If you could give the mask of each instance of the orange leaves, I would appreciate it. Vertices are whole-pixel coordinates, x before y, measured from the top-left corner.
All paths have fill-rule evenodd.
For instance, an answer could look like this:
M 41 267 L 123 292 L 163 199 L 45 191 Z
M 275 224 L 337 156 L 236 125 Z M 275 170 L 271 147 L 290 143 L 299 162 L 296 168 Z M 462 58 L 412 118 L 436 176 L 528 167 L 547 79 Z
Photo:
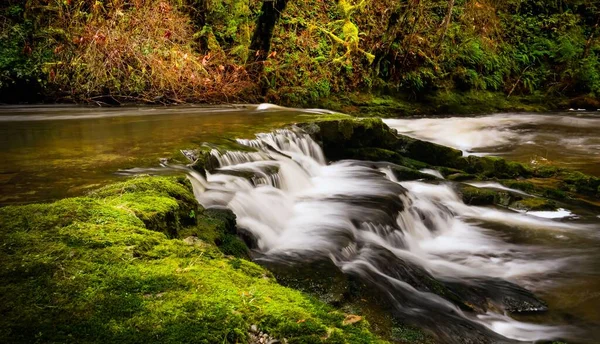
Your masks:
M 106 35 L 101 32 L 96 32 L 96 33 L 92 38 L 92 42 L 102 45 L 106 43 L 107 38 Z
M 171 12 L 172 8 L 172 6 L 168 3 L 163 1 L 159 3 L 158 9 L 161 14 L 167 14 Z
M 212 57 L 213 56 L 209 53 L 202 58 L 202 62 L 201 63 L 203 67 L 206 67 L 208 63 Z

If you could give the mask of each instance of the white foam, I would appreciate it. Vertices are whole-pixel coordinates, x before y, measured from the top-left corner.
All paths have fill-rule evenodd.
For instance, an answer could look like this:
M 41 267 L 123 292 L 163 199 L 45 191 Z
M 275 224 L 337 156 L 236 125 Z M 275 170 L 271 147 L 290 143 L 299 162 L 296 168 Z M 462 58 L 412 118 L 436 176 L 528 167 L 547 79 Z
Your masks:
M 530 196 L 530 195 L 520 190 L 510 188 L 503 185 L 499 183 L 493 182 L 470 182 L 465 184 L 479 188 L 488 188 L 493 189 L 502 190 L 506 191 L 523 195 Z
M 562 218 L 571 217 L 575 215 L 570 211 L 566 209 L 560 208 L 554 211 L 530 211 L 526 212 L 526 214 L 542 218 L 551 219 L 558 219 Z
M 436 177 L 441 179 L 445 179 L 442 174 L 438 170 L 430 169 L 421 169 L 419 172 L 426 174 L 428 174 Z

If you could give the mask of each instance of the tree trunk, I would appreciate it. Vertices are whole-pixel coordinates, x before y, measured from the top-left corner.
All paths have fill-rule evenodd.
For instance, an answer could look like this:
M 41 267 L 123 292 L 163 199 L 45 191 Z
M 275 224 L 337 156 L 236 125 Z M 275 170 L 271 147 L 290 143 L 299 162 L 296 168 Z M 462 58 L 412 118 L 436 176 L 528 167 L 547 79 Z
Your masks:
M 263 0 L 260 17 L 259 15 L 256 26 L 249 48 L 251 56 L 248 60 L 248 72 L 259 80 L 260 91 L 263 96 L 266 95 L 270 86 L 268 80 L 263 76 L 264 68 L 264 63 L 269 53 L 274 29 L 276 24 L 287 4 L 288 0 Z
M 199 31 L 203 29 L 206 24 L 206 14 L 208 10 L 208 0 L 200 0 L 195 2 L 195 7 L 192 13 L 192 18 L 195 25 Z M 208 50 L 208 42 L 207 38 L 203 34 L 203 36 L 199 38 L 199 43 L 200 51 L 204 53 Z
M 438 44 L 438 48 L 443 42 L 451 21 L 453 8 L 454 6 L 455 0 L 449 0 L 447 12 L 442 25 L 442 31 Z
M 265 60 L 269 53 L 272 38 L 275 25 L 287 4 L 288 0 L 263 0 L 261 11 L 250 45 L 250 51 L 254 52 L 255 62 L 261 62 Z
M 595 33 L 597 30 L 600 24 L 600 15 L 599 13 L 598 18 L 598 19 L 595 25 L 591 30 L 591 32 L 586 42 L 586 45 L 584 50 L 583 57 L 584 59 L 588 57 L 592 44 L 594 40 Z

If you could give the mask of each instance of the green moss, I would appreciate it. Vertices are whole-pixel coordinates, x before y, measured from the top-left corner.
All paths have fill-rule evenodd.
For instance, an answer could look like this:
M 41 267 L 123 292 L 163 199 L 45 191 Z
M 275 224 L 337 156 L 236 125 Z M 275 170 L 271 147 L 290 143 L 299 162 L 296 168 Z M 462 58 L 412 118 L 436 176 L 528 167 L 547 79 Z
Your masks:
M 600 195 L 598 191 L 600 187 L 600 179 L 593 176 L 589 176 L 577 171 L 564 171 L 559 178 L 566 183 L 570 190 L 570 191 L 592 196 Z
M 176 178 L 145 178 L 134 179 L 104 188 L 87 197 L 62 200 L 54 203 L 4 207 L 0 209 L 0 278 L 4 281 L 0 286 L 0 342 L 40 342 L 201 343 L 245 342 L 252 324 L 278 338 L 286 337 L 290 342 L 338 342 L 366 343 L 379 341 L 369 332 L 367 323 L 342 327 L 343 314 L 298 292 L 278 285 L 266 270 L 248 261 L 229 259 L 212 246 L 170 238 L 164 233 L 149 229 L 145 218 L 172 212 L 192 195 Z M 217 240 L 220 233 L 230 234 L 236 224 L 230 213 L 197 209 L 191 216 L 197 221 L 184 228 Z
M 556 203 L 554 201 L 542 198 L 527 198 L 511 204 L 511 207 L 518 209 L 529 211 L 552 211 L 557 209 Z
M 419 180 L 423 179 L 426 180 L 437 180 L 438 178 L 432 175 L 423 173 L 415 169 L 402 166 L 394 166 L 390 168 L 392 172 L 398 181 L 402 181 Z M 403 165 L 407 164 L 407 162 L 403 160 Z
M 90 196 L 100 200 L 105 203 L 130 212 L 142 220 L 147 228 L 165 233 L 172 237 L 179 237 L 179 232 L 184 226 L 193 225 L 197 220 L 189 215 L 195 213 L 199 207 L 191 192 L 191 187 L 185 178 L 150 178 L 141 176 L 132 178 L 124 182 L 108 186 L 91 193 Z
M 536 188 L 536 187 L 533 183 L 526 181 L 506 180 L 501 182 L 503 183 L 502 184 L 508 187 L 530 193 L 531 192 L 533 192 Z
M 446 177 L 448 180 L 455 181 L 460 181 L 475 180 L 477 179 L 477 175 L 465 173 L 453 173 L 455 174 L 451 174 Z
M 412 139 L 405 137 L 401 137 L 401 141 L 398 148 L 403 153 L 410 158 L 424 162 L 432 165 L 453 167 L 455 165 L 455 161 L 462 156 L 462 152 L 459 150 L 424 141 Z
M 461 191 L 462 198 L 465 204 L 474 205 L 494 205 L 495 201 L 496 192 L 487 189 L 479 188 L 468 186 L 463 186 L 460 191 Z
M 454 167 L 465 171 L 471 174 L 479 174 L 487 178 L 499 178 L 503 179 L 527 177 L 531 175 L 530 169 L 520 163 L 507 161 L 505 159 L 493 157 L 485 157 L 469 156 L 454 160 L 449 163 L 449 167 Z

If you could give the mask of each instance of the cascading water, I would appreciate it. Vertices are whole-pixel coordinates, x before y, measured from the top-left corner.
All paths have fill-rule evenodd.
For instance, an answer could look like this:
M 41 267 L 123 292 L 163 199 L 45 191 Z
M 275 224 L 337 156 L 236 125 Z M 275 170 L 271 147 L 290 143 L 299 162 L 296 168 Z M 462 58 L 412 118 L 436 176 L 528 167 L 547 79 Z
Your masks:
M 333 263 L 338 269 L 378 291 L 393 316 L 411 321 L 432 331 L 443 341 L 451 343 L 531 341 L 561 338 L 567 333 L 573 338 L 574 330 L 566 327 L 537 325 L 516 321 L 505 314 L 509 312 L 531 312 L 545 310 L 545 305 L 516 283 L 526 286 L 537 281 L 552 270 L 559 269 L 576 258 L 557 259 L 541 247 L 514 244 L 502 239 L 489 224 L 558 232 L 580 228 L 574 225 L 498 209 L 468 206 L 462 202 L 452 186 L 441 180 L 437 183 L 399 182 L 387 163 L 344 161 L 327 164 L 320 146 L 298 128 L 257 135 L 256 140 L 239 140 L 240 144 L 255 148 L 256 152 L 213 152 L 221 167 L 204 178 L 197 172 L 189 172 L 197 199 L 205 207 L 227 207 L 237 215 L 238 226 L 255 238 L 261 261 L 288 264 L 302 264 L 325 260 Z

